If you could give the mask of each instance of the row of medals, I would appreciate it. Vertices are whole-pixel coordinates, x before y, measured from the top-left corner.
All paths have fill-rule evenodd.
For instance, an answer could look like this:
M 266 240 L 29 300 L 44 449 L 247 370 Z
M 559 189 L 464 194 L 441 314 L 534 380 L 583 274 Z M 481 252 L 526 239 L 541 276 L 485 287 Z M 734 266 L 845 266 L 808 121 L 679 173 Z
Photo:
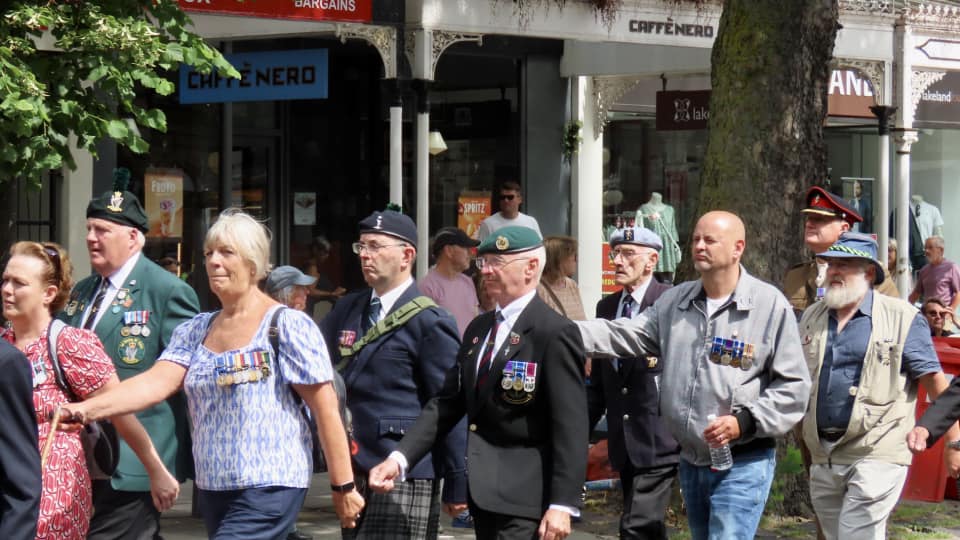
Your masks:
M 525 391 L 529 393 L 535 389 L 536 379 L 536 364 L 528 364 L 533 366 L 531 376 L 526 376 L 527 367 L 528 363 L 524 362 L 509 361 L 503 372 L 503 377 L 501 381 L 501 388 L 504 390 Z
M 134 324 L 135 325 L 123 326 L 120 331 L 120 332 L 123 337 L 134 336 L 138 336 L 147 337 L 151 334 L 151 330 L 146 325 Z
M 228 386 L 253 382 L 258 382 L 270 376 L 270 370 L 268 365 L 264 365 L 259 368 L 253 368 L 231 372 L 218 374 L 216 378 L 216 384 L 219 386 Z
M 749 370 L 752 366 L 754 361 L 754 345 L 737 340 L 726 339 L 714 336 L 709 356 L 710 360 L 716 364 Z

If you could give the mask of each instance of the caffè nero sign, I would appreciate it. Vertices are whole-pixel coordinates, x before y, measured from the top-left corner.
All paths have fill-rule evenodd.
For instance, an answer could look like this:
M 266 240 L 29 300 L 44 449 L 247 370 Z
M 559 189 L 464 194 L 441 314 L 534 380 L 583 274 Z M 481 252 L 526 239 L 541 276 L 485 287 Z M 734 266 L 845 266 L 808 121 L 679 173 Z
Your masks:
M 675 22 L 669 18 L 665 21 L 659 20 L 629 20 L 628 25 L 629 32 L 656 35 L 680 36 L 693 37 L 713 38 L 715 33 L 714 26 L 710 25 L 685 23 Z

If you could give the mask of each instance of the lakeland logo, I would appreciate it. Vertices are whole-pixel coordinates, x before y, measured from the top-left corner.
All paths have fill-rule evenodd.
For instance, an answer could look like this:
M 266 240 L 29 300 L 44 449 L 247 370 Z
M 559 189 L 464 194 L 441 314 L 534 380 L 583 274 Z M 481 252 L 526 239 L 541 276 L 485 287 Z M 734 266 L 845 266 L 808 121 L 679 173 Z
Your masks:
M 704 121 L 709 120 L 709 110 L 705 107 L 691 107 L 691 99 L 687 98 L 673 99 L 674 109 L 674 122 L 678 123 L 685 122 L 690 122 L 691 120 Z

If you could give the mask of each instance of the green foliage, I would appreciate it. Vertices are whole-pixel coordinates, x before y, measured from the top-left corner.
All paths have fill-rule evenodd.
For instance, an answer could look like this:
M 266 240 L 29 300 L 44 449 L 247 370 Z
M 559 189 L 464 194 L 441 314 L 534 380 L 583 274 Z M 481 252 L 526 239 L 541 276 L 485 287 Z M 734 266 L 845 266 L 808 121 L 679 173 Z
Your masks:
M 50 2 L 46 0 L 19 0 L 11 3 L 0 18 L 0 184 L 18 177 L 37 183 L 45 170 L 66 166 L 75 168 L 68 137 L 74 133 L 77 147 L 95 152 L 95 143 L 107 136 L 137 153 L 147 152 L 148 146 L 137 130 L 143 128 L 166 131 L 166 118 L 161 110 L 143 108 L 137 99 L 138 93 L 151 92 L 167 96 L 176 89 L 166 76 L 185 60 L 204 73 L 216 68 L 223 76 L 240 77 L 237 71 L 213 48 L 187 29 L 189 21 L 174 0 L 101 0 Z
M 572 121 L 565 126 L 562 144 L 562 151 L 563 157 L 566 162 L 570 162 L 572 158 L 579 150 L 582 139 L 581 132 L 582 126 L 582 122 L 578 121 Z
M 787 447 L 783 456 L 777 460 L 775 475 L 774 479 L 768 499 L 770 504 L 779 507 L 784 500 L 785 496 L 785 488 L 788 484 L 788 478 L 792 476 L 805 474 L 800 449 L 792 445 Z

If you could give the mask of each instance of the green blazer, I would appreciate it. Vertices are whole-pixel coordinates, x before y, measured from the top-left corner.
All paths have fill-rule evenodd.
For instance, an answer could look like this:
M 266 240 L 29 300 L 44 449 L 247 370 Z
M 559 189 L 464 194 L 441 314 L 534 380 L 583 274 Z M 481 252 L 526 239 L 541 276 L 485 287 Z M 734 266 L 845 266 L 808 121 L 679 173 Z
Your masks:
M 168 344 L 175 328 L 200 312 L 197 294 L 188 285 L 141 254 L 140 258 L 127 278 L 123 287 L 106 307 L 100 320 L 94 330 L 114 364 L 121 381 L 150 369 Z M 190 442 L 185 403 L 181 392 L 166 400 L 137 414 L 168 470 L 182 481 L 192 475 Z M 112 488 L 123 491 L 150 491 L 149 478 L 144 467 L 129 446 L 121 439 L 119 465 L 112 479 Z M 63 312 L 58 317 L 71 326 L 82 327 L 84 311 L 93 299 L 101 277 L 95 274 L 77 283 Z M 145 325 L 125 324 L 125 313 L 137 314 L 148 313 L 148 320 Z

